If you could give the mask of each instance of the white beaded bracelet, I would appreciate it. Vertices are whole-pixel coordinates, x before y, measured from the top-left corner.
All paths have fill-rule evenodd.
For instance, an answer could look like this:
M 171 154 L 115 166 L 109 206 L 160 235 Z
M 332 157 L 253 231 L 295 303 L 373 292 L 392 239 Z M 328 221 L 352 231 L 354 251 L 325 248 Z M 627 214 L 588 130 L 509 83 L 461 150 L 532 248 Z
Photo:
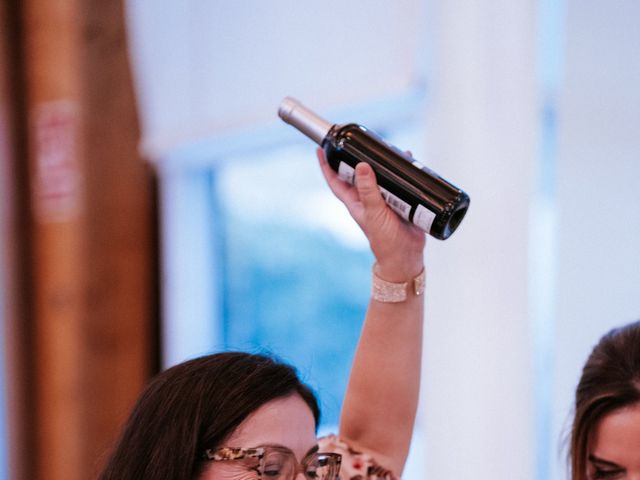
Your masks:
M 397 303 L 404 302 L 407 298 L 409 282 L 403 282 L 399 283 L 389 282 L 378 277 L 376 273 L 376 268 L 377 264 L 374 264 L 372 272 L 372 298 L 377 301 L 385 303 Z M 424 294 L 425 284 L 425 268 L 411 281 L 413 293 L 417 296 Z

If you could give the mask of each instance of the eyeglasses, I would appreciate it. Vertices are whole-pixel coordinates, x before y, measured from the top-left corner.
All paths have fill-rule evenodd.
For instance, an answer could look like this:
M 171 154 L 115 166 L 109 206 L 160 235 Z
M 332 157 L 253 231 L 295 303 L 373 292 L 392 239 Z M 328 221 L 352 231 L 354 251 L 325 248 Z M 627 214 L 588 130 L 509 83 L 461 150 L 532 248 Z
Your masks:
M 307 480 L 337 480 L 341 462 L 341 455 L 336 453 L 313 452 L 307 455 L 299 465 L 293 452 L 288 448 L 277 446 L 265 446 L 253 448 L 236 448 L 224 447 L 206 450 L 203 456 L 204 460 L 215 461 L 234 461 L 233 467 L 247 471 L 254 471 L 257 478 L 275 480 L 294 480 L 299 473 L 303 474 Z

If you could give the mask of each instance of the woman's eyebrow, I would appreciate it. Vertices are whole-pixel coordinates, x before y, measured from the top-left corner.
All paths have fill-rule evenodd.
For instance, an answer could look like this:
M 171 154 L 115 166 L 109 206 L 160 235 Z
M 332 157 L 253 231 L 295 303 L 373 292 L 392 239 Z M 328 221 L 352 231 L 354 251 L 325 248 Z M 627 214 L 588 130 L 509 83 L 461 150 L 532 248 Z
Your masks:
M 308 456 L 313 454 L 319 451 L 319 445 L 316 444 L 316 445 L 309 450 L 306 454 L 305 456 Z
M 266 443 L 264 444 L 260 444 L 259 447 L 268 448 L 276 448 L 289 451 L 293 453 L 293 451 L 289 448 L 284 445 L 276 443 Z
M 592 454 L 588 455 L 588 460 L 593 463 L 597 463 L 603 465 L 614 468 L 623 469 L 621 466 L 613 462 L 603 459 L 600 458 Z
M 262 444 L 258 447 L 273 447 L 289 451 L 289 452 L 293 453 L 293 451 L 289 448 L 283 445 L 274 443 L 265 443 L 267 444 Z M 305 455 L 306 456 L 313 454 L 319 451 L 319 445 L 316 444 L 316 445 L 311 448 Z

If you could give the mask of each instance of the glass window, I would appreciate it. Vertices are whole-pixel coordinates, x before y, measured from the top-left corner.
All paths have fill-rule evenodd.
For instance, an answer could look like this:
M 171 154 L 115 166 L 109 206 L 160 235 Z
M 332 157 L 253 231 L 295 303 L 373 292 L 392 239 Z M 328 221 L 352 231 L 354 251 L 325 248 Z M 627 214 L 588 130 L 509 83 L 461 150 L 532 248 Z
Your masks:
M 217 174 L 217 193 L 224 219 L 223 332 L 225 347 L 247 350 L 267 350 L 289 361 L 298 367 L 303 377 L 314 386 L 321 399 L 324 424 L 337 424 L 341 399 L 344 392 L 352 355 L 367 305 L 369 272 L 371 257 L 364 238 L 324 183 L 310 145 L 275 150 L 268 155 L 256 154 L 241 161 L 231 161 Z

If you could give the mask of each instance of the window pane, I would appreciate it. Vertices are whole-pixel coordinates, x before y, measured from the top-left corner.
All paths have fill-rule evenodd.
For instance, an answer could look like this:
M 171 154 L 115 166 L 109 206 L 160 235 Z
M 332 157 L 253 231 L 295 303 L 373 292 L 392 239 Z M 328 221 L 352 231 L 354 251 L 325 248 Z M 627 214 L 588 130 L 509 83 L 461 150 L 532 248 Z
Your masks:
M 369 275 L 372 259 L 363 235 L 325 184 L 310 144 L 280 149 L 267 155 L 261 154 L 231 161 L 217 175 L 217 191 L 222 207 L 224 222 L 224 339 L 226 348 L 270 352 L 294 364 L 319 395 L 322 405 L 324 425 L 337 425 L 340 405 L 344 393 L 352 356 L 368 301 Z

